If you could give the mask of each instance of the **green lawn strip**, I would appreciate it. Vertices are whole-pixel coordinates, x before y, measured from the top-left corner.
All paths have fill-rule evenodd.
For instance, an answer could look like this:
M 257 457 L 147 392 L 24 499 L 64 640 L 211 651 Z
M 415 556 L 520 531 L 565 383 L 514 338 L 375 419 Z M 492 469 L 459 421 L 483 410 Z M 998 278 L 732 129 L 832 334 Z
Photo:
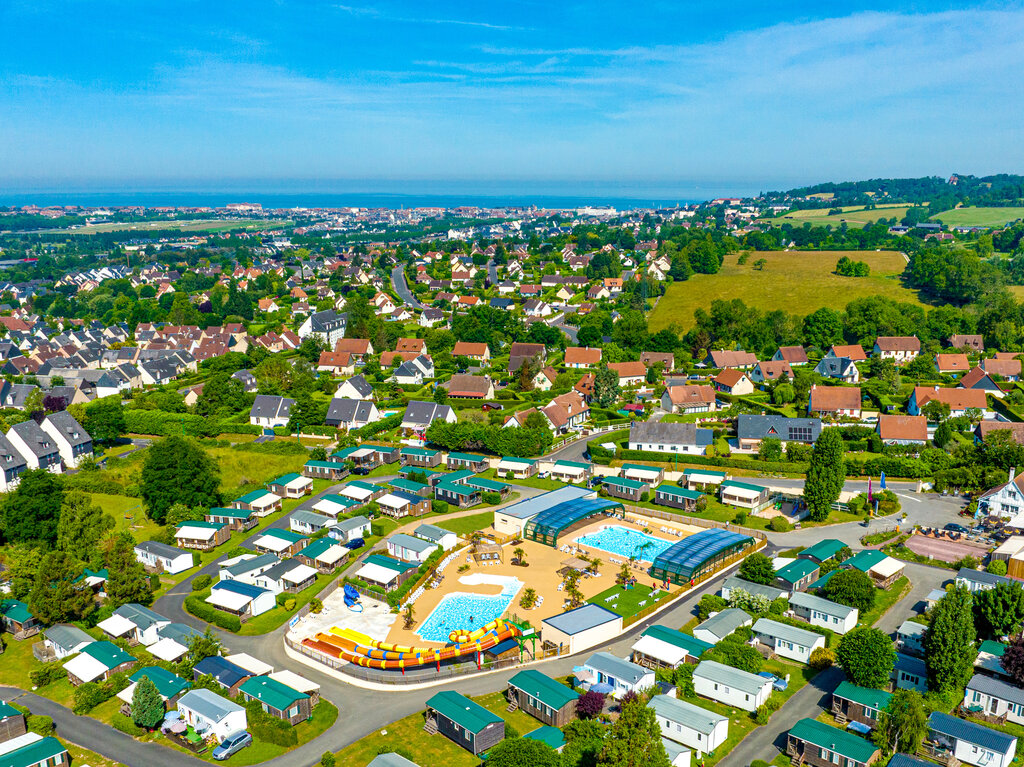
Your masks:
M 142 500 L 127 496 L 98 493 L 86 493 L 97 506 L 114 519 L 117 531 L 126 530 L 132 534 L 137 541 L 149 540 L 160 531 L 160 526 L 146 516 Z
M 66 747 L 71 758 L 71 763 L 76 766 L 81 765 L 88 765 L 88 767 L 122 767 L 121 763 L 111 760 L 85 748 L 66 740 L 62 734 L 57 733 L 57 736 Z
M 932 217 L 931 220 L 939 220 L 948 227 L 963 226 L 1001 227 L 1010 222 L 1024 218 L 1024 207 L 963 207 L 942 212 Z
M 494 511 L 488 511 L 480 513 L 462 517 L 455 518 L 438 522 L 437 526 L 461 536 L 467 536 L 473 532 L 485 529 L 493 525 L 494 519 Z
M 32 690 L 33 684 L 30 678 L 30 672 L 39 666 L 32 653 L 32 646 L 34 642 L 43 640 L 38 636 L 19 641 L 12 638 L 10 634 L 0 635 L 0 640 L 3 644 L 4 651 L 0 656 L 0 684 L 17 687 L 23 690 Z
M 878 622 L 893 605 L 909 592 L 911 584 L 907 576 L 902 576 L 887 589 L 876 589 L 876 596 L 875 603 L 871 609 L 863 612 L 859 615 L 859 625 L 866 626 L 871 626 Z
M 476 767 L 480 760 L 441 734 L 429 735 L 423 731 L 424 713 L 418 712 L 382 727 L 337 753 L 337 764 L 349 767 L 364 767 L 379 754 L 393 751 L 401 753 L 423 765 L 443 765 L 447 767 Z M 542 723 L 520 710 L 508 713 L 506 700 L 500 691 L 472 699 L 505 720 L 508 726 L 523 735 L 540 727 Z
M 288 597 L 295 599 L 295 608 L 289 612 L 280 605 L 269 611 L 255 617 L 242 625 L 241 635 L 256 635 L 269 633 L 282 625 L 300 609 L 316 596 L 337 576 L 332 574 L 318 574 L 313 585 Z
M 671 597 L 671 592 L 663 592 L 657 597 L 651 598 L 652 588 L 638 583 L 628 590 L 618 584 L 592 597 L 588 601 L 626 618 L 631 617 L 642 610 L 647 609 Z M 618 594 L 619 598 L 613 602 L 605 601 L 614 594 Z M 647 601 L 644 606 L 638 604 L 642 601 Z
M 542 490 L 555 490 L 565 487 L 565 483 L 560 482 L 556 480 L 534 476 L 522 479 L 506 479 L 498 476 L 496 469 L 488 469 L 477 476 L 514 485 L 520 485 Z

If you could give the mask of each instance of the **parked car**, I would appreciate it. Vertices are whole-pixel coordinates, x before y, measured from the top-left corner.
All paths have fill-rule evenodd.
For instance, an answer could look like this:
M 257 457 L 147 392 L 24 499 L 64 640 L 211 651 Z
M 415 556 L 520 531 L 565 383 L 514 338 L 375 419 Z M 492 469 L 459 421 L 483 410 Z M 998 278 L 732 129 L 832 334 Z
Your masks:
M 350 550 L 355 550 L 360 548 L 365 545 L 365 540 L 360 537 L 351 540 L 343 544 L 347 548 Z
M 357 466 L 352 469 L 351 473 L 355 475 L 368 475 L 373 470 L 366 466 Z
M 943 529 L 950 532 L 960 533 L 963 534 L 968 533 L 968 529 L 964 526 L 956 523 L 947 523 Z
M 226 759 L 253 743 L 252 735 L 246 731 L 240 731 L 227 736 L 212 752 L 212 757 L 218 761 Z

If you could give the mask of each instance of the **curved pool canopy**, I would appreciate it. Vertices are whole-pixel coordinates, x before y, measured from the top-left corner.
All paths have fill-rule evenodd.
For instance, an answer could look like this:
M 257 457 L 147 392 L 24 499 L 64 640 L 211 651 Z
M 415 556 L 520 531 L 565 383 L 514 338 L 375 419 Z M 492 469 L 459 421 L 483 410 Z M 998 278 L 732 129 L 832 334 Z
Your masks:
M 571 500 L 563 501 L 540 512 L 527 522 L 523 533 L 526 539 L 556 547 L 559 535 L 577 523 L 596 514 L 606 512 L 610 509 L 624 509 L 620 502 L 604 498 L 576 498 Z
M 701 531 L 674 544 L 655 558 L 650 571 L 654 578 L 678 584 L 685 583 L 713 569 L 727 558 L 754 544 L 754 539 L 749 536 L 716 528 Z

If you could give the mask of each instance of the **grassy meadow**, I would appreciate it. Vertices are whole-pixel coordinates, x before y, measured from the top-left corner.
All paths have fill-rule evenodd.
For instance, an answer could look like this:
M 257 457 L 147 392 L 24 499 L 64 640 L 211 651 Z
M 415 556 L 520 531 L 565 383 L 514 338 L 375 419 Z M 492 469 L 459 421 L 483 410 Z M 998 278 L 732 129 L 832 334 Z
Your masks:
M 1008 223 L 1024 218 L 1024 207 L 962 207 L 942 212 L 930 220 L 940 221 L 948 227 L 961 226 L 1001 227 Z
M 920 305 L 916 292 L 904 287 L 899 278 L 906 264 L 902 255 L 893 251 L 753 251 L 744 265 L 738 263 L 739 253 L 728 254 L 719 272 L 713 275 L 694 274 L 688 281 L 670 284 L 649 317 L 650 331 L 655 332 L 674 323 L 685 329 L 693 325 L 694 311 L 698 308 L 708 309 L 713 300 L 742 299 L 746 305 L 765 310 L 780 309 L 808 314 L 823 306 L 841 309 L 851 300 L 875 295 Z M 843 255 L 870 264 L 871 275 L 865 278 L 843 277 L 833 274 L 837 260 Z M 753 264 L 763 257 L 768 262 L 763 270 L 755 270 Z
M 769 218 L 761 220 L 776 225 L 787 223 L 795 225 L 809 223 L 814 226 L 824 226 L 829 225 L 836 227 L 843 223 L 852 228 L 862 228 L 881 219 L 901 219 L 906 215 L 909 205 L 879 205 L 874 209 L 867 210 L 862 206 L 842 206 L 843 214 L 830 215 L 828 209 L 813 209 L 789 211 L 779 218 Z

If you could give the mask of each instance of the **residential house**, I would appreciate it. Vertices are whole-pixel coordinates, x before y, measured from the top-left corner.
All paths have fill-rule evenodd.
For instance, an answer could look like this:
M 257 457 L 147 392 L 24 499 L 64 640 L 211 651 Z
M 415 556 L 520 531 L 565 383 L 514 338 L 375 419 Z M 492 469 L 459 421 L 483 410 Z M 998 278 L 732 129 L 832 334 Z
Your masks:
M 855 362 L 862 362 L 867 360 L 867 356 L 862 347 L 856 344 L 854 345 L 833 345 L 826 354 L 826 358 L 848 358 Z
M 312 493 L 313 485 L 313 480 L 296 473 L 289 473 L 269 482 L 267 486 L 270 492 L 283 498 L 298 498 Z
M 71 684 L 76 686 L 89 682 L 105 681 L 117 673 L 127 671 L 137 660 L 111 642 L 104 640 L 91 643 L 81 648 L 80 653 L 63 664 Z
M 838 722 L 845 724 L 844 720 L 857 722 L 873 729 L 877 726 L 880 711 L 886 708 L 891 697 L 891 693 L 882 690 L 859 687 L 844 679 L 832 693 L 831 710 Z
M 995 375 L 1000 377 L 1007 381 L 1014 382 L 1021 380 L 1021 361 L 1018 359 L 983 359 L 980 364 L 981 368 L 991 376 Z
M 726 480 L 719 485 L 719 499 L 724 504 L 746 509 L 756 512 L 770 505 L 773 501 L 773 497 L 769 488 L 757 484 L 732 480 Z
M 487 362 L 490 358 L 490 352 L 487 344 L 473 342 L 457 341 L 452 351 L 452 358 L 465 357 L 473 361 L 482 363 Z
M 158 573 L 162 572 L 173 575 L 184 571 L 194 566 L 193 553 L 175 547 L 155 541 L 144 541 L 135 545 L 134 552 L 136 558 L 147 570 Z
M 650 493 L 650 485 L 644 482 L 618 477 L 605 477 L 601 480 L 602 485 L 608 496 L 622 499 L 634 502 L 640 502 L 646 494 L 648 497 Z
M 312 718 L 311 697 L 267 676 L 253 676 L 242 683 L 238 691 L 246 702 L 256 701 L 264 712 L 277 719 L 285 721 L 293 726 Z
M 282 507 L 283 501 L 281 497 L 266 490 L 254 490 L 232 501 L 231 505 L 235 508 L 250 509 L 254 511 L 260 517 L 264 517 L 273 511 L 279 511 Z
M 540 410 L 556 433 L 562 433 L 582 427 L 590 416 L 590 408 L 584 397 L 575 391 L 571 391 L 553 398 L 549 404 Z
M 209 604 L 226 612 L 239 616 L 244 621 L 276 608 L 275 594 L 270 590 L 237 580 L 221 580 L 213 585 L 210 595 L 204 600 Z
M 667 387 L 660 397 L 661 408 L 670 413 L 686 413 L 711 412 L 717 409 L 715 390 L 711 386 L 703 385 L 675 385 Z
M 872 355 L 883 359 L 891 359 L 897 364 L 903 364 L 912 360 L 920 353 L 920 340 L 915 335 L 908 337 L 898 337 L 879 336 L 874 345 Z
M 774 585 L 793 594 L 809 587 L 819 577 L 819 565 L 810 559 L 796 558 L 777 568 Z
M 270 528 L 263 531 L 252 543 L 253 549 L 258 553 L 270 553 L 280 557 L 287 557 L 298 553 L 308 542 L 308 538 L 294 531 L 275 528 Z
M 43 631 L 43 645 L 54 659 L 59 660 L 78 653 L 87 645 L 95 641 L 94 638 L 76 626 L 63 624 L 57 624 Z M 3 729 L 3 722 L 0 720 L 0 734 Z
M 649 452 L 702 455 L 713 442 L 713 433 L 711 429 L 699 428 L 693 423 L 639 422 L 635 421 L 630 424 L 629 449 Z
M 799 591 L 790 595 L 789 604 L 794 616 L 807 622 L 811 625 L 828 629 L 840 635 L 847 633 L 856 627 L 859 616 L 857 608 L 846 606 L 812 594 Z
M 426 727 L 428 732 L 440 733 L 474 755 L 485 753 L 505 738 L 505 720 L 455 691 L 441 691 L 426 701 Z
M 320 573 L 331 573 L 348 558 L 348 550 L 329 537 L 322 537 L 311 542 L 296 554 L 295 559 L 303 564 L 313 568 Z
M 535 669 L 526 669 L 514 675 L 507 683 L 506 697 L 510 703 L 547 725 L 555 727 L 564 726 L 575 718 L 575 708 L 579 694 L 569 687 L 554 680 Z
M 736 426 L 738 447 L 742 450 L 757 450 L 764 439 L 778 439 L 784 446 L 790 442 L 798 442 L 804 444 L 813 444 L 821 433 L 821 422 L 819 418 L 788 418 L 783 416 L 742 414 L 738 416 Z
M 806 718 L 798 721 L 789 731 L 787 738 L 786 753 L 795 764 L 806 764 L 810 767 L 834 767 L 838 765 L 845 767 L 869 767 L 880 758 L 881 752 L 871 741 L 814 719 Z
M 636 693 L 654 685 L 655 681 L 655 674 L 653 670 L 633 663 L 606 652 L 599 652 L 590 656 L 582 665 L 583 670 L 577 675 L 587 688 L 602 691 L 618 700 L 628 692 Z
M 575 369 L 582 369 L 596 366 L 600 364 L 602 357 L 602 350 L 599 348 L 583 347 L 566 347 L 563 363 L 566 368 Z
M 301 340 L 311 336 L 318 338 L 329 348 L 333 348 L 338 341 L 343 339 L 347 325 L 347 314 L 339 313 L 332 309 L 328 309 L 310 314 L 300 326 L 297 333 Z
M 365 378 L 362 374 L 358 374 L 340 383 L 334 394 L 334 399 L 363 400 L 374 400 L 374 391 L 373 387 Z
M 30 469 L 44 469 L 54 473 L 60 473 L 62 466 L 59 448 L 53 437 L 46 433 L 35 421 L 30 419 L 12 426 L 6 436 L 9 443 L 21 454 Z
M 781 361 L 771 360 L 773 361 L 760 361 L 756 364 L 751 372 L 750 380 L 755 383 L 763 383 L 767 381 L 775 381 L 785 376 L 788 380 L 793 381 L 794 375 L 789 362 L 783 360 Z
M 803 663 L 807 663 L 813 650 L 825 647 L 825 636 L 819 633 L 799 628 L 765 618 L 761 618 L 753 624 L 754 635 L 758 642 L 768 647 L 778 656 Z
M 425 523 L 419 526 L 415 529 L 413 534 L 417 537 L 434 544 L 443 550 L 447 551 L 454 548 L 457 544 L 458 540 L 457 534 L 437 526 Z
M 49 413 L 40 424 L 41 429 L 49 435 L 56 446 L 66 468 L 77 468 L 82 460 L 93 455 L 92 438 L 68 411 L 62 410 L 55 412 Z
M 229 530 L 236 531 L 248 530 L 256 526 L 258 522 L 258 517 L 252 509 L 228 508 L 211 508 L 205 516 L 205 521 L 212 522 L 228 526 Z
M 754 389 L 753 384 L 746 374 L 740 370 L 735 368 L 725 368 L 717 375 L 711 379 L 715 390 L 724 393 L 735 396 L 743 396 L 753 393 Z
M 291 408 L 296 404 L 294 399 L 270 395 L 256 395 L 253 405 L 250 411 L 250 424 L 258 426 L 271 427 L 286 426 L 290 418 Z
M 135 603 L 127 603 L 116 608 L 110 617 L 98 623 L 97 627 L 113 639 L 123 638 L 132 644 L 141 644 L 148 646 L 156 643 L 160 638 L 158 629 L 170 624 L 170 620 L 142 605 Z
M 1000 718 L 1007 722 L 1019 725 L 1024 724 L 1024 689 L 988 675 L 975 674 L 967 685 L 962 706 L 967 712 L 977 713 L 983 716 Z
M 619 377 L 619 384 L 620 388 L 638 387 L 645 384 L 647 368 L 642 362 L 638 361 L 634 362 L 609 363 L 608 368 L 616 373 Z
M 757 362 L 756 356 L 752 353 L 743 351 L 725 350 L 719 350 L 715 351 L 709 351 L 703 362 L 709 367 L 723 370 L 729 368 L 744 369 L 753 367 Z
M 764 677 L 712 661 L 703 660 L 696 667 L 693 674 L 694 689 L 697 694 L 715 701 L 750 712 L 755 711 L 768 699 L 772 690 L 772 679 Z
M 245 709 L 240 705 L 209 690 L 198 688 L 185 693 L 177 702 L 177 710 L 182 720 L 202 736 L 213 736 L 219 743 L 230 735 L 245 730 L 247 722 Z
M 587 481 L 592 475 L 592 466 L 588 463 L 556 460 L 550 470 L 548 476 L 553 479 L 566 483 L 572 483 L 576 484 Z
M 979 334 L 953 334 L 947 341 L 950 347 L 956 349 L 964 349 L 971 352 L 980 353 L 984 353 L 984 345 L 983 336 Z
M 410 401 L 406 408 L 400 428 L 407 434 L 416 433 L 423 434 L 431 423 L 439 420 L 449 423 L 457 423 L 457 417 L 453 409 L 447 405 L 440 405 L 434 402 Z
M 72 762 L 66 747 L 56 738 L 51 736 L 44 737 L 34 732 L 25 732 L 0 743 L 0 759 L 4 765 L 12 767 L 68 767 Z M 19 712 L 6 704 L 1 704 L 11 711 L 24 718 Z M 7 714 L 14 720 L 15 715 Z
M 1016 476 L 1016 467 L 1010 467 L 1008 482 L 985 491 L 978 499 L 978 512 L 982 514 L 1011 518 L 1024 510 L 1024 475 Z
M 675 369 L 675 359 L 672 353 L 653 352 L 645 351 L 640 354 L 640 361 L 648 368 L 660 365 L 663 372 L 671 371 Z
M 980 390 L 988 394 L 1002 398 L 1006 394 L 999 386 L 991 375 L 980 367 L 974 367 L 959 379 L 958 388 Z
M 970 368 L 970 364 L 966 354 L 959 353 L 945 354 L 941 353 L 935 355 L 934 363 L 936 371 L 941 374 L 947 375 L 958 376 L 967 372 Z
M 229 525 L 201 520 L 182 523 L 175 532 L 175 538 L 178 546 L 185 549 L 193 549 L 201 551 L 210 551 L 228 541 L 231 535 L 231 530 Z
M 824 539 L 816 543 L 805 549 L 797 555 L 798 558 L 809 559 L 819 564 L 831 559 L 837 555 L 846 545 L 844 542 L 837 539 Z
M 368 400 L 342 399 L 332 399 L 328 409 L 325 421 L 326 425 L 347 431 L 357 428 L 361 428 L 371 423 L 375 423 L 381 419 L 381 415 L 373 402 Z
M 0 473 L 0 490 L 6 492 L 12 490 L 20 482 L 20 477 L 29 467 L 26 459 L 2 433 L 0 433 Z
M 807 365 L 809 361 L 806 351 L 803 346 L 785 346 L 779 348 L 772 358 L 775 361 L 784 361 L 791 366 Z
M 480 376 L 461 374 L 454 374 L 447 384 L 448 395 L 455 398 L 489 400 L 494 398 L 494 386 L 489 376 Z
M 854 361 L 847 357 L 824 357 L 815 368 L 815 372 L 823 377 L 838 380 L 846 384 L 856 384 L 860 382 L 860 373 Z
M 0 631 L 8 631 L 17 641 L 33 636 L 39 632 L 42 623 L 30 611 L 27 604 L 19 600 L 11 599 L 2 599 L 0 603 Z
M 884 589 L 888 588 L 902 575 L 904 568 L 904 563 L 886 555 L 879 550 L 862 550 L 852 557 L 844 561 L 841 565 L 842 569 L 856 568 L 869 575 L 877 587 Z
M 929 732 L 926 741 L 936 754 L 944 758 L 951 757 L 960 762 L 980 767 L 1009 767 L 1016 754 L 1017 738 L 977 723 L 956 717 L 934 710 L 929 716 L 928 722 Z
M 860 420 L 862 404 L 861 389 L 857 387 L 824 386 L 812 385 L 809 400 L 808 413 L 835 418 L 845 417 Z
M 918 386 L 913 389 L 906 411 L 911 415 L 921 415 L 924 407 L 930 402 L 935 400 L 948 406 L 950 410 L 950 416 L 954 417 L 966 415 L 969 410 L 974 409 L 979 410 L 983 415 L 988 412 L 985 392 L 981 389 L 950 388 Z
M 697 503 L 702 494 L 696 491 L 669 484 L 661 484 L 654 491 L 653 502 L 658 505 L 662 505 L 687 511 L 695 511 Z
M 725 743 L 728 736 L 729 720 L 727 716 L 717 714 L 672 696 L 662 694 L 653 696 L 648 703 L 648 708 L 654 709 L 655 717 L 664 737 L 695 750 L 700 754 L 711 754 Z
M 503 456 L 496 467 L 497 476 L 516 479 L 525 479 L 529 477 L 534 476 L 538 473 L 538 466 L 535 460 L 523 458 Z

